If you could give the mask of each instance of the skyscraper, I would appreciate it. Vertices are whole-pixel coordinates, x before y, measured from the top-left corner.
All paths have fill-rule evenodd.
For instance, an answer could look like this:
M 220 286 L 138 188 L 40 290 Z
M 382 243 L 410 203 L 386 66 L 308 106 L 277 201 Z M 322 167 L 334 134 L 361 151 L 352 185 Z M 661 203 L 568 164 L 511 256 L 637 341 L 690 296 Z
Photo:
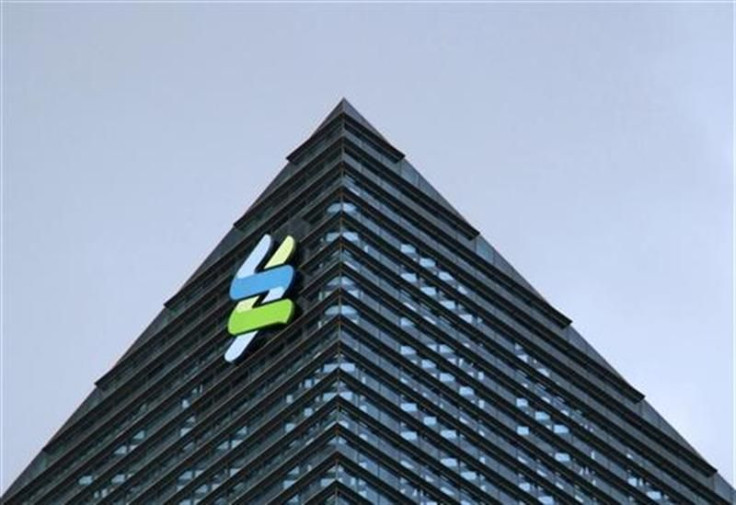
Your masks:
M 734 490 L 573 328 L 570 321 L 536 292 L 374 127 L 344 99 L 304 143 L 291 153 L 284 168 L 120 360 L 10 488 L 4 504 L 135 504 L 396 503 L 455 504 L 567 503 L 734 504 Z

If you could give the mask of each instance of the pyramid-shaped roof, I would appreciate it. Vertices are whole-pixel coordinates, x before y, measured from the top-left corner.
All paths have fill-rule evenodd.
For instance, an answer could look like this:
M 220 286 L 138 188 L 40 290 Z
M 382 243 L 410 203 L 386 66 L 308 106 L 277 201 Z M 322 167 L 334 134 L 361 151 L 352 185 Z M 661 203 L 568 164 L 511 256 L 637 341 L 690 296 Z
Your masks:
M 12 486 L 3 503 L 195 503 L 281 503 L 307 492 L 310 500 L 339 495 L 348 503 L 427 501 L 447 503 L 569 503 L 595 500 L 599 503 L 733 503 L 733 489 L 571 325 L 571 320 L 552 306 L 346 99 L 342 99 L 305 141 L 287 156 L 287 164 L 152 322 Z M 243 361 L 232 365 L 222 360 L 228 315 L 234 309 L 227 290 L 238 269 L 263 234 L 297 237 L 301 244 L 293 264 L 299 276 L 290 294 L 299 310 L 293 323 L 260 332 Z
M 350 103 L 347 99 L 343 97 L 334 108 L 320 124 L 311 136 L 317 135 L 316 134 L 333 120 L 342 115 L 348 116 L 357 122 L 368 131 L 377 136 L 385 140 L 382 134 L 365 119 Z

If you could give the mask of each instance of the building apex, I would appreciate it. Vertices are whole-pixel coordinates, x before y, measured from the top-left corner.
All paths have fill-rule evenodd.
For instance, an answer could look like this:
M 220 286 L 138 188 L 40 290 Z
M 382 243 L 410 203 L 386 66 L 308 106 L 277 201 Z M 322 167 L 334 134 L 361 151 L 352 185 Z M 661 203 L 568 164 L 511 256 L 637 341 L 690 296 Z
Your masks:
M 347 115 L 367 129 L 372 133 L 384 140 L 386 140 L 377 129 L 367 121 L 347 99 L 343 97 L 323 121 L 319 125 L 315 131 L 317 133 L 335 118 L 341 115 Z
M 287 160 L 293 163 L 298 163 L 299 157 L 308 147 L 313 142 L 329 129 L 339 118 L 348 119 L 354 124 L 358 126 L 365 134 L 382 145 L 387 152 L 389 157 L 393 162 L 397 162 L 404 158 L 404 154 L 396 148 L 364 117 L 357 110 L 347 99 L 343 97 L 325 118 L 309 136 L 306 140 L 302 143 L 288 155 L 286 156 Z

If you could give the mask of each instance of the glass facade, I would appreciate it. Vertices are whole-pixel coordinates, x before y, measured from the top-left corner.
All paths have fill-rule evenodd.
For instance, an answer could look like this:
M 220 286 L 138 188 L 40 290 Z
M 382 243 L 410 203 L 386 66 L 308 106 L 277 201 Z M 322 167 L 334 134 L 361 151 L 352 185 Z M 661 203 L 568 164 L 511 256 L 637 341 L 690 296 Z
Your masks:
M 370 124 L 343 100 L 306 142 L 288 156 L 289 163 L 114 368 L 97 382 L 97 388 L 4 495 L 3 503 L 16 504 L 364 504 L 723 504 L 735 503 L 733 489 L 571 328 L 569 319 L 551 306 L 468 224 Z M 299 310 L 291 324 L 260 332 L 243 360 L 233 365 L 222 358 L 231 341 L 226 320 L 234 305 L 227 292 L 235 271 L 263 234 L 297 237 L 300 244 L 294 264 L 299 276 L 290 294 Z

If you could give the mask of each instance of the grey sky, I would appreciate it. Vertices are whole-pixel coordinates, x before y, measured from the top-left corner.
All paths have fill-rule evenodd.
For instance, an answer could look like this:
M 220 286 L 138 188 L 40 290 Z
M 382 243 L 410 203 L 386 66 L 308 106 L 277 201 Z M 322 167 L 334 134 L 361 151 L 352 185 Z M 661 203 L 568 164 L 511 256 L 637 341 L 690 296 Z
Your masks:
M 3 324 L 2 387 L 2 490 L 14 479 L 172 295 L 283 165 L 285 155 L 310 133 L 342 96 L 346 96 L 547 299 L 574 320 L 575 327 L 730 481 L 733 466 L 732 295 L 732 5 L 694 4 L 276 5 L 5 4 L 4 9 Z

